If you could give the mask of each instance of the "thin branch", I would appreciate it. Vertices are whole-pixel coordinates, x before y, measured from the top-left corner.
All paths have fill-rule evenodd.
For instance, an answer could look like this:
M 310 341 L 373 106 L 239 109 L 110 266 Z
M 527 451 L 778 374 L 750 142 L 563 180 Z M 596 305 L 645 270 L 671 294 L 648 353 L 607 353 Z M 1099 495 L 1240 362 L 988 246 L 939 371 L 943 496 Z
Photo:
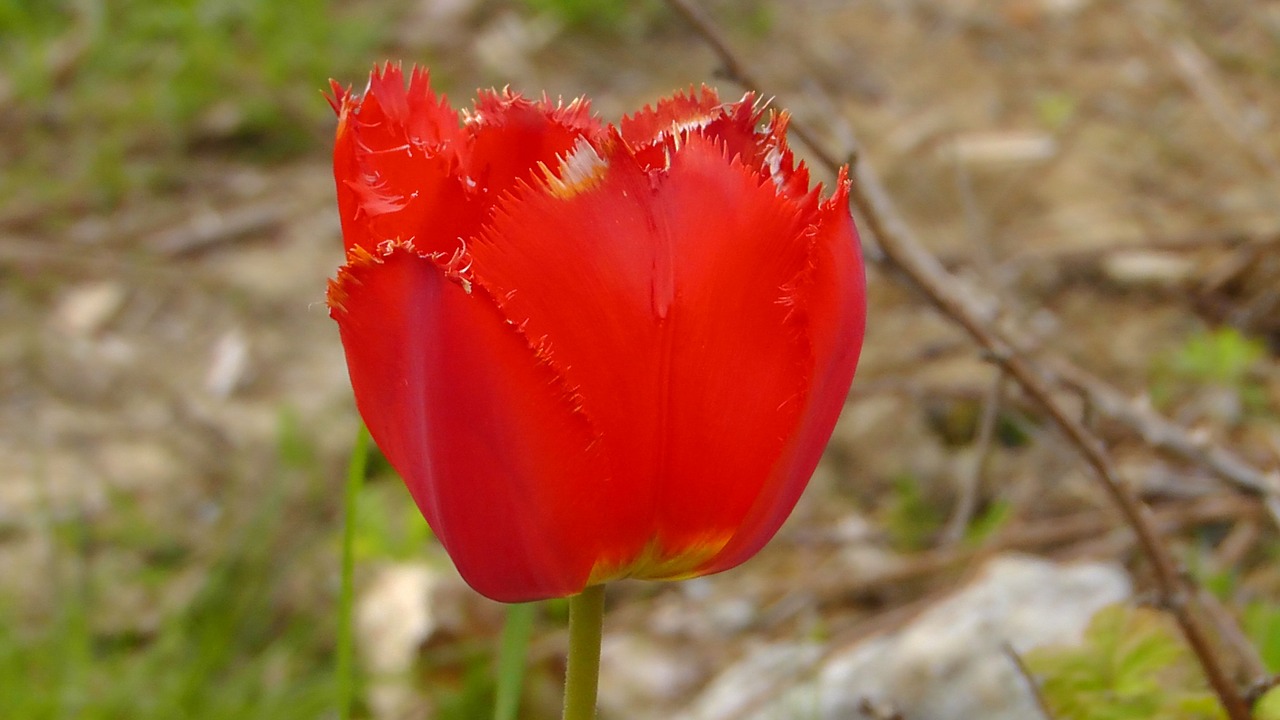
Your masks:
M 1045 720 L 1055 720 L 1055 716 L 1047 702 L 1039 684 L 1022 657 L 1010 643 L 1006 642 L 1002 646 L 1003 651 L 1028 686 L 1036 705 Z
M 1180 426 L 1166 419 L 1149 405 L 1131 400 L 1106 383 L 1080 368 L 1064 361 L 1052 363 L 1052 371 L 1061 382 L 1085 395 L 1093 411 L 1101 416 L 1121 423 L 1139 433 L 1145 442 L 1176 457 L 1196 463 L 1241 488 L 1263 498 L 1273 522 L 1280 526 L 1280 470 L 1263 473 L 1226 448 L 1197 439 Z
M 1058 246 L 1042 247 L 1032 246 L 1019 250 L 1003 261 L 1007 264 L 1018 265 L 1045 262 L 1068 266 L 1074 265 L 1093 266 L 1113 255 L 1138 252 L 1169 253 L 1192 253 L 1208 250 L 1225 251 L 1249 248 L 1267 249 L 1280 244 L 1280 230 L 1256 233 L 1232 230 L 1218 233 L 1203 232 L 1178 235 L 1147 237 L 1135 239 L 1124 236 L 1109 237 L 1091 247 L 1083 248 L 1066 248 Z
M 246 204 L 228 211 L 207 210 L 184 220 L 180 225 L 154 234 L 145 242 L 164 256 L 185 256 L 205 251 L 222 244 L 242 239 L 266 235 L 282 224 L 287 210 L 275 199 L 264 202 Z
M 989 461 L 1004 395 L 1005 375 L 1003 371 L 999 371 L 984 400 L 973 455 L 960 469 L 958 500 L 951 516 L 941 533 L 941 542 L 945 545 L 953 544 L 963 538 L 976 510 L 979 489 Z
M 1113 527 L 1105 518 L 1092 511 L 1083 511 L 1068 516 L 1041 519 L 1003 530 L 982 546 L 960 545 L 927 550 L 903 558 L 900 563 L 879 572 L 867 574 L 852 580 L 847 577 L 832 576 L 829 583 L 817 586 L 815 604 L 819 607 L 842 607 L 858 603 L 860 598 L 883 592 L 891 592 L 920 583 L 923 579 L 952 571 L 979 558 L 1011 551 L 1032 552 L 1059 551 L 1092 539 L 1104 538 Z M 1161 533 L 1173 533 L 1213 523 L 1256 519 L 1259 514 L 1256 500 L 1238 495 L 1226 495 L 1165 504 L 1153 510 L 1153 522 Z M 1129 533 L 1119 533 L 1112 543 L 1124 549 L 1132 547 L 1133 539 Z
M 1254 683 L 1261 683 L 1272 677 L 1260 653 L 1235 621 L 1229 609 L 1225 607 L 1219 599 L 1203 588 L 1197 588 L 1197 599 L 1200 606 L 1215 626 L 1223 640 L 1233 648 L 1241 661 L 1245 675 Z
M 1151 566 L 1163 605 L 1169 609 L 1231 720 L 1250 720 L 1250 709 L 1226 673 L 1206 633 L 1189 607 L 1188 585 L 1148 517 L 1148 510 L 1118 477 L 1102 442 L 1058 402 L 1043 375 L 991 322 L 991 309 L 979 302 L 965 284 L 947 272 L 938 260 L 921 244 L 895 206 L 881 180 L 867 161 L 859 159 L 851 165 L 851 200 L 877 241 L 888 263 L 900 270 L 938 309 L 964 328 L 1046 413 L 1063 435 L 1075 446 L 1136 535 L 1140 549 Z M 729 78 L 759 93 L 763 90 L 712 23 L 686 0 L 666 0 L 669 5 L 695 27 L 722 61 Z M 843 163 L 824 150 L 802 122 L 792 122 L 791 130 L 833 174 Z M 855 142 L 853 158 L 860 158 Z

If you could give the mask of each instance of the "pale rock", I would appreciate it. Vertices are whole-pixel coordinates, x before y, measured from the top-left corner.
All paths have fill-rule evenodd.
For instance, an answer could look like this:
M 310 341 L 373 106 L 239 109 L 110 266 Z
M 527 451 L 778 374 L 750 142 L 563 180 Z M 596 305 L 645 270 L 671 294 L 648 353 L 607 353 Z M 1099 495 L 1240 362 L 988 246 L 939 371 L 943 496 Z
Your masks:
M 85 337 L 95 334 L 120 310 L 125 299 L 125 289 L 120 283 L 109 281 L 89 283 L 73 289 L 66 293 L 59 302 L 53 315 L 58 328 L 71 337 Z
M 630 633 L 605 633 L 601 651 L 599 707 L 603 716 L 636 720 L 666 718 L 671 706 L 689 693 L 704 679 L 702 667 L 695 655 L 679 650 L 679 643 L 665 643 L 646 634 Z
M 1047 14 L 1059 19 L 1071 17 L 1078 15 L 1091 4 L 1091 0 L 1039 0 L 1039 4 Z
M 839 554 L 842 566 L 847 568 L 859 578 L 876 578 L 892 575 L 901 569 L 903 562 L 902 555 L 885 547 L 882 541 L 865 539 L 840 546 Z
M 882 536 L 882 530 L 866 516 L 858 513 L 851 513 L 838 520 L 829 530 L 828 541 L 846 546 L 856 546 L 876 541 Z
M 498 603 L 482 598 L 468 587 L 451 564 L 442 562 L 438 564 L 404 563 L 387 565 L 380 568 L 357 600 L 355 619 L 357 645 L 366 676 L 366 700 L 374 720 L 425 720 L 434 716 L 431 703 L 415 682 L 413 671 L 422 648 L 434 639 L 478 635 L 490 632 L 501 622 L 502 608 Z
M 236 328 L 224 333 L 214 345 L 210 362 L 205 378 L 205 389 L 214 398 L 225 399 L 246 383 L 250 368 L 249 342 L 244 332 Z
M 968 132 L 955 137 L 949 148 L 956 160 L 964 164 L 985 165 L 1021 164 L 1047 161 L 1058 153 L 1057 141 L 1047 133 L 1016 131 Z
M 414 720 L 430 716 L 426 700 L 413 686 L 409 676 L 420 647 L 438 627 L 439 619 L 428 598 L 441 581 L 437 571 L 427 565 L 401 564 L 382 568 L 358 600 L 355 620 L 361 657 L 368 677 L 367 700 L 373 716 L 379 720 Z
M 821 659 L 822 647 L 813 643 L 797 644 L 768 644 L 754 649 L 742 659 L 723 672 L 694 700 L 688 711 L 675 716 L 676 720 L 727 720 L 745 717 L 758 717 L 752 710 L 781 695 L 788 685 L 792 685 Z M 794 717 L 811 717 L 798 714 Z
M 705 577 L 686 580 L 677 585 L 679 597 L 671 597 L 656 601 L 652 607 L 647 620 L 647 630 L 656 637 L 689 640 L 707 640 L 742 631 L 759 619 L 760 610 L 756 602 L 749 597 L 727 596 L 717 593 L 714 581 Z M 690 605 L 696 605 L 700 610 L 696 613 L 689 612 Z
M 1038 645 L 1076 641 L 1094 613 L 1105 605 L 1126 599 L 1132 590 L 1122 567 L 1112 563 L 1063 565 L 1024 556 L 1004 556 L 990 561 L 976 580 L 895 632 L 876 636 L 821 659 L 813 645 L 780 645 L 766 648 L 734 666 L 712 682 L 682 720 L 712 720 L 804 717 L 819 720 L 859 720 L 865 702 L 894 708 L 912 720 L 1033 720 L 1041 717 L 1028 687 L 1006 651 L 1006 645 L 1020 654 Z
M 1102 270 L 1109 279 L 1122 286 L 1172 287 L 1190 281 L 1197 269 L 1196 263 L 1192 258 L 1179 254 L 1155 251 L 1132 250 L 1112 253 L 1106 256 L 1102 263 Z

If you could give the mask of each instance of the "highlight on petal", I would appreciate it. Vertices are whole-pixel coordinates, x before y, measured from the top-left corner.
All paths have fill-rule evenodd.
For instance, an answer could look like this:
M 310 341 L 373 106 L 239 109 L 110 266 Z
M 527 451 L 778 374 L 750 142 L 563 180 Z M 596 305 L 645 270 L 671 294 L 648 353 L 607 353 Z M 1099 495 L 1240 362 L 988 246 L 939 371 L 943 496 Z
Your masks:
M 570 153 L 560 159 L 559 166 L 553 171 L 542 163 L 543 178 L 548 192 L 561 199 L 566 199 L 595 186 L 602 178 L 608 167 L 608 163 L 593 146 L 584 138 L 580 138 Z
M 553 104 L 545 97 L 536 103 L 507 90 L 500 93 L 492 92 L 482 93 L 477 100 L 475 111 L 467 114 L 466 125 L 473 142 L 468 163 L 468 173 L 494 201 L 519 183 L 531 181 L 540 165 L 555 165 L 561 156 L 571 154 L 581 139 L 590 141 L 602 131 L 600 124 L 590 113 L 589 103 L 583 99 L 576 99 L 567 105 Z

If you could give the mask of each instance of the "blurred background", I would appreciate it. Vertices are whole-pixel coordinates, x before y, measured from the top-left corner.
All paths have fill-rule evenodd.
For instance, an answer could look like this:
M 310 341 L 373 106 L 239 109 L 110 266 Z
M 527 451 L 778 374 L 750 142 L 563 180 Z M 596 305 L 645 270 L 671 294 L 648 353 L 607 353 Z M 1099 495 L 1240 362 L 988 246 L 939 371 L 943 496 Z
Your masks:
M 323 288 L 342 258 L 328 156 L 335 121 L 321 94 L 330 77 L 359 90 L 373 65 L 389 58 L 430 66 L 434 85 L 464 107 L 479 86 L 591 99 L 608 121 L 679 89 L 706 82 L 738 97 L 700 37 L 658 0 L 0 0 L 0 439 L 0 717 L 21 719 L 332 718 L 343 477 L 358 423 Z M 775 96 L 839 155 L 857 138 L 907 220 L 947 266 L 992 298 L 991 311 L 1035 354 L 1099 376 L 1121 403 L 1170 418 L 1201 448 L 1216 448 L 1265 473 L 1280 463 L 1280 2 L 1252 0 L 706 0 L 700 4 Z M 1027 684 L 1003 644 L 1062 646 L 1029 659 L 1034 674 L 1059 677 L 1099 663 L 1100 645 L 1073 646 L 1098 607 L 1142 594 L 1147 583 L 1129 534 L 1072 450 L 962 333 L 891 272 L 872 262 L 868 343 L 851 398 L 822 465 L 790 523 L 758 558 L 724 575 L 678 584 L 622 584 L 610 591 L 602 718 L 1038 717 Z M 359 718 L 487 718 L 501 611 L 462 586 L 391 470 L 375 458 L 361 496 L 357 535 Z M 1280 666 L 1280 537 L 1257 494 L 1156 447 L 1131 423 L 1094 410 L 1064 384 L 1063 394 L 1110 446 L 1124 477 L 1150 503 L 1178 558 L 1208 590 L 1228 666 L 1241 678 Z M 521 718 L 557 716 L 565 606 L 550 602 L 539 609 Z M 1208 717 L 1194 667 L 1162 623 L 1143 615 L 1117 619 L 1164 643 L 1157 703 L 1188 686 L 1181 717 Z

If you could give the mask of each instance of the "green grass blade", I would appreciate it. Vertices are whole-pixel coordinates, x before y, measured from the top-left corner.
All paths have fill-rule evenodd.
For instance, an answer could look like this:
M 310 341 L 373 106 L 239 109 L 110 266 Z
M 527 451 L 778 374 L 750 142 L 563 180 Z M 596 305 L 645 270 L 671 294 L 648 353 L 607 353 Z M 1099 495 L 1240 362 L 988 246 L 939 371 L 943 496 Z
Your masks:
M 508 604 L 498 661 L 497 684 L 494 720 L 516 720 L 526 664 L 527 648 L 531 637 L 536 606 L 532 603 Z
M 361 425 L 356 438 L 348 466 L 344 495 L 344 525 L 342 543 L 342 561 L 337 644 L 336 673 L 337 700 L 340 720 L 350 720 L 351 716 L 354 682 L 354 644 L 353 621 L 354 593 L 354 548 L 358 498 L 366 471 L 370 438 L 366 429 Z
M 65 593 L 58 630 L 60 681 L 57 706 L 57 718 L 75 718 L 81 716 L 89 699 L 86 693 L 87 679 L 91 676 L 92 660 L 92 631 L 90 625 L 90 606 L 92 602 L 90 530 L 86 522 L 78 518 L 68 521 L 65 527 L 69 545 L 73 550 L 74 576 L 70 581 L 71 587 Z

